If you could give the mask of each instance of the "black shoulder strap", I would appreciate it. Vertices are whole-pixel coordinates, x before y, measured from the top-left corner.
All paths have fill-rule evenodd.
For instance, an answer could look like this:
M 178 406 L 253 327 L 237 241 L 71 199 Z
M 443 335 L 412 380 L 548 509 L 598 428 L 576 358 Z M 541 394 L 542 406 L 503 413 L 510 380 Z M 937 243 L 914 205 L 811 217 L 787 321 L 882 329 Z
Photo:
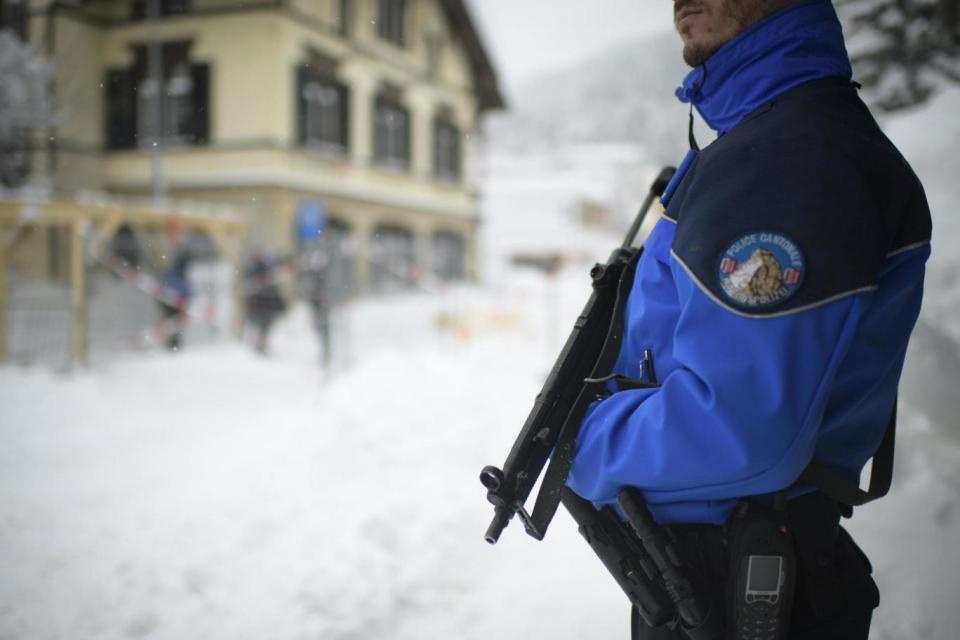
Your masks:
M 895 442 L 897 404 L 895 400 L 892 412 L 881 443 L 873 457 L 869 489 L 864 491 L 832 469 L 813 462 L 800 474 L 800 482 L 816 487 L 830 498 L 849 507 L 860 506 L 884 496 L 888 493 L 892 479 Z
M 636 250 L 625 266 L 617 286 L 617 291 L 609 327 L 601 351 L 593 368 L 591 377 L 586 380 L 562 427 L 530 518 L 533 532 L 544 532 L 561 502 L 561 492 L 573 461 L 580 425 L 588 407 L 597 397 L 597 393 L 605 388 L 601 376 L 609 372 L 615 364 L 623 337 L 625 308 L 633 283 L 638 262 L 643 248 Z

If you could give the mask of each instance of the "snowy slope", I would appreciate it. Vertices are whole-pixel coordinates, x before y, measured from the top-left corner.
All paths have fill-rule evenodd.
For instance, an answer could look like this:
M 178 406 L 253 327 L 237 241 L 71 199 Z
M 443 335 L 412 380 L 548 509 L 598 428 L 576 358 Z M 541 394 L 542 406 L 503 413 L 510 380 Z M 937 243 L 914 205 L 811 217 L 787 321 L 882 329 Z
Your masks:
M 496 148 L 507 151 L 541 151 L 576 143 L 626 143 L 644 146 L 647 161 L 656 164 L 674 162 L 687 149 L 686 123 L 687 109 L 674 98 L 673 92 L 688 71 L 680 56 L 680 45 L 674 33 L 668 31 L 656 36 L 612 44 L 611 48 L 568 69 L 540 76 L 519 87 L 511 100 L 510 111 L 489 117 L 485 127 Z
M 553 638 L 578 627 L 582 636 L 598 609 L 623 610 L 611 586 L 598 574 L 590 585 L 589 607 L 578 620 L 550 620 L 558 584 L 582 584 L 583 569 L 595 569 L 570 528 L 559 523 L 549 544 L 537 547 L 517 530 L 496 550 L 481 540 L 489 514 L 476 474 L 484 463 L 498 462 L 539 383 L 546 346 L 539 306 L 544 283 L 521 276 L 512 290 L 494 299 L 481 292 L 452 292 L 442 301 L 421 295 L 349 310 L 358 339 L 372 322 L 382 329 L 385 316 L 399 317 L 390 345 L 355 350 L 356 366 L 324 386 L 314 365 L 316 354 L 303 308 L 287 321 L 268 360 L 239 345 L 185 349 L 184 353 L 143 355 L 73 377 L 13 369 L 0 370 L 0 469 L 0 638 L 350 638 L 537 637 L 510 627 L 533 629 L 538 623 Z M 434 329 L 440 311 L 452 317 L 505 318 L 468 341 Z M 567 303 L 583 294 L 583 277 L 577 277 Z M 558 547 L 572 551 L 565 570 L 555 554 Z
M 499 282 L 507 275 L 503 272 L 512 255 L 558 253 L 583 263 L 605 259 L 613 247 L 621 243 L 627 228 L 636 215 L 638 206 L 658 168 L 645 162 L 642 148 L 628 144 L 570 145 L 544 152 L 514 152 L 497 149 L 491 152 L 486 162 L 485 186 L 481 198 L 485 214 L 482 238 L 483 264 L 488 281 Z M 585 201 L 600 203 L 612 213 L 612 225 L 605 227 L 584 226 L 578 219 L 578 206 Z

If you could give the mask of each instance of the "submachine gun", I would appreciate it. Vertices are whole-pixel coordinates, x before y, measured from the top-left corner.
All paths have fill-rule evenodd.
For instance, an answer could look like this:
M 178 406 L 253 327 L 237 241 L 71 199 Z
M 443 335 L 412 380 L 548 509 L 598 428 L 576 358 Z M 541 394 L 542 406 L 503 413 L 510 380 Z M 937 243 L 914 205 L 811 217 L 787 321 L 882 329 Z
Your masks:
M 624 309 L 642 248 L 635 246 L 636 237 L 653 202 L 662 195 L 676 169 L 667 166 L 655 179 L 621 246 L 614 250 L 605 264 L 596 264 L 590 271 L 593 290 L 502 467 L 485 466 L 479 476 L 487 491 L 487 498 L 494 506 L 494 516 L 484 538 L 494 545 L 514 515 L 518 516 L 528 534 L 541 541 L 561 502 L 577 522 L 579 530 L 649 626 L 675 625 L 691 640 L 718 640 L 722 634 L 717 615 L 713 615 L 710 599 L 703 596 L 691 569 L 684 564 L 668 532 L 654 522 L 639 491 L 625 488 L 618 497 L 618 505 L 628 519 L 625 523 L 610 506 L 599 510 L 564 486 L 574 456 L 577 433 L 589 405 L 604 392 L 607 382 L 613 379 L 621 389 L 657 386 L 651 353 L 645 353 L 640 380 L 611 375 L 623 333 Z M 524 505 L 547 465 L 532 513 Z

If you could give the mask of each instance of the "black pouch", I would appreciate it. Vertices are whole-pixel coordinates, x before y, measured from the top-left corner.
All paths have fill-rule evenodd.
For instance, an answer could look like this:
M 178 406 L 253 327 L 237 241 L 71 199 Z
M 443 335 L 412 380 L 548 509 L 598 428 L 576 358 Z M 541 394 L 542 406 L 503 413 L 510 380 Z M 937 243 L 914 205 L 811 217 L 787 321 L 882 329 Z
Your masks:
M 870 611 L 879 604 L 879 592 L 872 576 L 872 568 L 867 558 L 845 530 L 839 525 L 840 509 L 836 503 L 818 491 L 791 501 L 788 511 L 790 525 L 794 535 L 798 561 L 798 576 L 793 619 L 795 628 L 817 627 L 825 620 L 835 619 L 853 613 Z
M 839 527 L 838 544 L 838 552 L 841 575 L 845 576 L 844 585 L 846 589 L 845 599 L 849 608 L 855 610 L 871 610 L 879 606 L 879 590 L 872 576 L 872 566 L 866 555 L 843 527 Z
M 837 548 L 840 514 L 837 504 L 818 491 L 792 500 L 788 508 L 788 521 L 794 536 L 798 561 L 798 579 L 795 604 L 798 619 L 824 618 L 836 614 L 845 607 L 843 591 L 837 564 Z

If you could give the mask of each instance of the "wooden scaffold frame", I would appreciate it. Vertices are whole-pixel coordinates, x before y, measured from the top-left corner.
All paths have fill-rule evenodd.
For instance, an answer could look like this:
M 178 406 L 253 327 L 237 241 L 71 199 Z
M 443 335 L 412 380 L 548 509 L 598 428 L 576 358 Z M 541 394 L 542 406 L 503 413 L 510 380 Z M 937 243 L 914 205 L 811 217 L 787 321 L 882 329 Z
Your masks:
M 62 200 L 0 199 L 0 363 L 6 359 L 6 318 L 7 266 L 16 238 L 8 241 L 8 229 L 62 228 L 69 233 L 68 281 L 72 313 L 71 336 L 71 354 L 75 363 L 85 362 L 87 354 L 87 315 L 86 247 L 90 247 L 92 256 L 99 256 L 120 228 L 127 224 L 137 228 L 164 231 L 173 226 L 181 231 L 206 233 L 236 273 L 232 294 L 235 314 L 242 309 L 242 281 L 240 265 L 246 230 L 246 224 L 230 212 L 219 210 L 215 213 L 192 210 L 186 207 L 133 204 L 112 201 L 90 203 Z M 234 318 L 233 326 L 239 326 L 239 318 Z

